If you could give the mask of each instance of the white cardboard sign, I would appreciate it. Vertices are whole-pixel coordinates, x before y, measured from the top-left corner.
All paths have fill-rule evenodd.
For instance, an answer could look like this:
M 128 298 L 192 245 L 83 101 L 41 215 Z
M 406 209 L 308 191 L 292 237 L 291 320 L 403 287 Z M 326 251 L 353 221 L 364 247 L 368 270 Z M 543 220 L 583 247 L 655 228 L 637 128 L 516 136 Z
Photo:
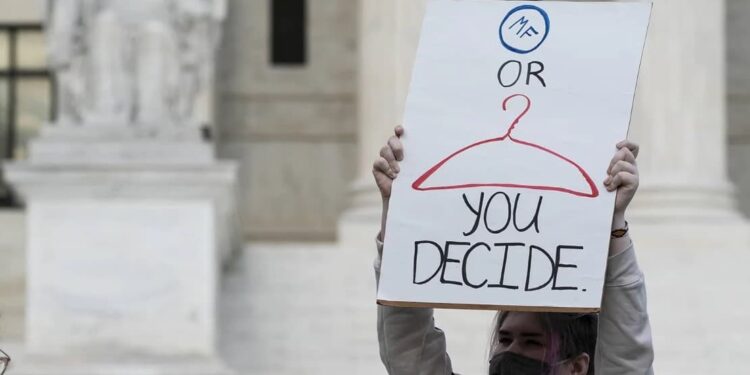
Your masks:
M 526 2 L 483 0 L 432 0 L 427 7 L 404 119 L 405 158 L 392 192 L 377 302 L 387 305 L 490 309 L 497 308 L 554 311 L 598 311 L 601 301 L 615 195 L 602 186 L 616 144 L 627 136 L 636 83 L 652 5 L 644 2 Z

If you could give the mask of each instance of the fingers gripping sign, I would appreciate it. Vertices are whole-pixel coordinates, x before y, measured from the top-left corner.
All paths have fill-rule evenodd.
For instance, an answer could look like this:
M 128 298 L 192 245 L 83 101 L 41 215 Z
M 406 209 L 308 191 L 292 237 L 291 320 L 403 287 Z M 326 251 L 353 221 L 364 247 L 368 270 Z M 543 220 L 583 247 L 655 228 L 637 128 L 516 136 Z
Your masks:
M 399 125 L 394 130 L 394 135 L 388 139 L 387 143 L 381 148 L 379 156 L 375 161 L 373 165 L 373 176 L 383 199 L 389 199 L 391 194 L 392 185 L 393 181 L 397 176 L 400 171 L 399 162 L 403 160 L 404 155 L 403 148 L 400 138 L 404 133 L 403 127 Z
M 639 185 L 639 174 L 636 160 L 639 150 L 639 146 L 633 142 L 625 140 L 617 144 L 618 149 L 610 163 L 607 173 L 608 175 L 604 182 L 605 187 L 611 192 L 617 191 L 617 196 L 615 202 L 615 214 L 624 214 L 627 207 L 632 200 Z

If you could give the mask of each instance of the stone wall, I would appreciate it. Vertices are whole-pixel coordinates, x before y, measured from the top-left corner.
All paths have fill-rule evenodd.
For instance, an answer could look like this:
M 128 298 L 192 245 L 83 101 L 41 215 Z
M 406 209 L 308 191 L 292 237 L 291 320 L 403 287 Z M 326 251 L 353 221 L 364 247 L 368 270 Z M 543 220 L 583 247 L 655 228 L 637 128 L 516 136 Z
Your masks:
M 219 154 L 241 161 L 241 211 L 243 215 L 245 237 L 253 239 L 332 239 L 338 215 L 346 204 L 348 188 L 354 176 L 356 160 L 356 109 L 355 101 L 356 79 L 357 2 L 349 0 L 307 0 L 307 64 L 300 67 L 272 67 L 270 56 L 270 1 L 230 0 L 223 48 L 220 54 L 218 91 Z
M 42 10 L 44 3 L 43 1 L 13 0 L 2 0 L 0 3 L 0 22 L 40 22 Z
M 25 305 L 26 271 L 25 273 L 26 256 L 25 251 L 26 215 L 19 210 L 0 209 L 0 341 L 12 339 L 19 339 L 23 337 Z
M 728 62 L 728 108 L 729 130 L 728 148 L 730 176 L 737 185 L 740 208 L 746 215 L 750 215 L 750 43 L 747 38 L 750 33 L 750 1 L 744 0 L 727 0 L 727 24 Z
M 21 339 L 23 337 L 24 325 L 26 276 L 25 269 L 25 246 L 26 216 L 23 210 L 0 208 L 0 341 Z M 41 1 L 15 0 L 1 0 L 0 5 L 0 22 L 7 23 L 30 22 L 41 22 Z M 4 58 L 7 56 L 3 51 L 0 55 Z M 1 102 L 0 107 L 6 104 Z M 4 137 L 0 136 L 4 142 Z

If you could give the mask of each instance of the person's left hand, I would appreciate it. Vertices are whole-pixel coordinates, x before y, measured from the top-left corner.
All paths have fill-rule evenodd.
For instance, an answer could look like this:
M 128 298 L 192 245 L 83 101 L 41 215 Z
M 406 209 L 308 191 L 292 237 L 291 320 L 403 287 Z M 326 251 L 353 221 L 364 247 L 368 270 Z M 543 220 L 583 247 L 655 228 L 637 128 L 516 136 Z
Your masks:
M 626 140 L 617 144 L 617 151 L 614 156 L 607 171 L 608 175 L 604 182 L 606 189 L 611 192 L 617 191 L 615 206 L 615 220 L 619 217 L 624 217 L 625 212 L 629 204 L 632 200 L 639 186 L 639 175 L 636 161 L 639 151 L 639 146 L 633 142 Z

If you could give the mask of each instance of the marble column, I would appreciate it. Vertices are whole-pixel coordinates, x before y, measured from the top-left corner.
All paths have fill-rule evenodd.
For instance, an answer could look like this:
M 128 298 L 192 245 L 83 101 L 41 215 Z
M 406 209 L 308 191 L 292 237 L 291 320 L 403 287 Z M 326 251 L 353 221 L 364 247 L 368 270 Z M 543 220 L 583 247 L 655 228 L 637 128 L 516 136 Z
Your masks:
M 640 76 L 630 136 L 643 146 L 640 158 L 641 188 L 628 214 L 639 259 L 647 281 L 649 308 L 656 354 L 656 371 L 663 373 L 732 373 L 732 364 L 724 364 L 724 358 L 744 358 L 748 351 L 737 343 L 750 333 L 750 324 L 738 316 L 750 307 L 750 303 L 736 296 L 737 290 L 749 286 L 750 278 L 744 266 L 749 260 L 750 228 L 738 210 L 734 189 L 727 176 L 726 64 L 725 41 L 726 19 L 725 0 L 655 0 L 652 21 Z M 695 348 L 694 342 L 701 342 L 700 348 Z M 704 350 L 713 347 L 723 350 Z
M 631 220 L 645 231 L 655 229 L 662 234 L 652 236 L 664 238 L 664 231 L 671 227 L 684 238 L 697 236 L 682 234 L 686 225 L 698 225 L 702 227 L 700 237 L 706 238 L 711 231 L 706 228 L 730 228 L 729 232 L 736 232 L 735 225 L 744 226 L 746 221 L 739 212 L 735 196 L 735 190 L 728 177 L 727 154 L 725 19 L 724 0 L 709 1 L 657 0 L 654 4 L 652 19 L 637 90 L 630 137 L 641 144 L 642 152 L 639 157 L 642 185 L 631 211 Z
M 417 46 L 426 0 L 360 0 L 359 65 L 359 91 L 358 104 L 359 118 L 358 138 L 359 152 L 357 177 L 351 188 L 351 201 L 349 209 L 344 212 L 339 222 L 339 241 L 344 244 L 360 245 L 364 241 L 370 241 L 377 233 L 381 211 L 381 202 L 371 174 L 373 161 L 395 126 L 401 122 Z

